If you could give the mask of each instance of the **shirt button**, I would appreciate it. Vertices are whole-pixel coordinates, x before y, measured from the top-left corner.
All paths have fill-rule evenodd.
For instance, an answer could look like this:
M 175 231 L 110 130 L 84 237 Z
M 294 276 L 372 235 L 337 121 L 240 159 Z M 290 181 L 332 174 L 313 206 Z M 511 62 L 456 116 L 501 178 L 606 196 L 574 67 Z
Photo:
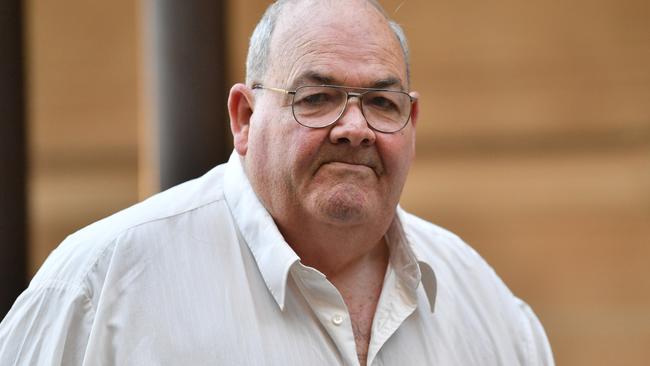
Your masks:
M 331 319 L 333 324 L 337 326 L 341 325 L 343 321 L 343 317 L 339 314 L 335 314 Z

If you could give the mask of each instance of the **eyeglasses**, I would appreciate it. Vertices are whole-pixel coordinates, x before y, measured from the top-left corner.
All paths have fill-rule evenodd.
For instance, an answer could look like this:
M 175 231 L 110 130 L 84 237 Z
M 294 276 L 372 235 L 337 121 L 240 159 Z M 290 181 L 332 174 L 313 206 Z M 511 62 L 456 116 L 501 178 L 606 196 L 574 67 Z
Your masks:
M 354 88 L 330 85 L 306 86 L 299 87 L 293 91 L 277 88 L 265 87 L 256 83 L 252 89 L 264 89 L 284 93 L 292 96 L 292 112 L 295 120 L 301 125 L 311 128 L 323 128 L 336 123 L 343 114 L 350 98 L 355 97 L 359 98 L 362 113 L 371 129 L 384 133 L 396 133 L 405 127 L 411 117 L 412 105 L 416 99 L 406 92 L 402 91 L 368 88 Z M 347 89 L 357 90 L 361 92 L 352 92 Z

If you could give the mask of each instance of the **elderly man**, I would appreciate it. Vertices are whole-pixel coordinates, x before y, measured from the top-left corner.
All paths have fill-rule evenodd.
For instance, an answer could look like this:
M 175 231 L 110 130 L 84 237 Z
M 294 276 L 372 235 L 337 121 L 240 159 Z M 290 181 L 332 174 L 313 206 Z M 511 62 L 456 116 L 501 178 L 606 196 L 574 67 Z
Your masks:
M 384 14 L 377 2 L 362 0 L 312 1 L 279 1 L 269 8 L 252 35 L 247 64 L 247 83 L 232 86 L 228 103 L 235 150 L 228 164 L 75 233 L 54 251 L 0 326 L 0 364 L 129 365 L 548 365 L 553 363 L 545 332 L 530 309 L 512 294 L 490 268 L 473 250 L 452 234 L 402 211 L 397 205 L 414 153 L 418 106 L 417 93 L 409 91 L 408 52 L 402 30 Z

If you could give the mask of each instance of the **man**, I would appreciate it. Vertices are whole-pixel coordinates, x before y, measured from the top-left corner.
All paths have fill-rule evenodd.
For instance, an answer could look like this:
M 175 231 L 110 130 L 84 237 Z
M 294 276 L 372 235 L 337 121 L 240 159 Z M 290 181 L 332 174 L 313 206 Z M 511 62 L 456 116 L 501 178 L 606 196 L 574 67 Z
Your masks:
M 554 363 L 543 329 L 529 308 L 511 294 L 489 266 L 456 236 L 400 210 L 398 202 L 414 152 L 418 108 L 417 93 L 409 91 L 408 56 L 405 38 L 397 25 L 389 21 L 377 3 L 365 0 L 307 1 L 279 1 L 269 8 L 252 36 L 247 65 L 247 83 L 232 87 L 228 104 L 235 149 L 230 161 L 196 180 L 186 183 L 73 234 L 54 252 L 0 326 L 0 364 L 127 365 L 400 365 L 548 365 Z

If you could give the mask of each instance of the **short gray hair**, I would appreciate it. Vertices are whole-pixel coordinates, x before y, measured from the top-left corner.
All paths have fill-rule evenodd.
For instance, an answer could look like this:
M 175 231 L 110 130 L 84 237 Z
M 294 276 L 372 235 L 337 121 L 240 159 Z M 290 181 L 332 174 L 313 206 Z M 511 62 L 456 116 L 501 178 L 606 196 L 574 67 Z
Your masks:
M 278 0 L 269 6 L 255 28 L 250 39 L 246 64 L 246 83 L 250 85 L 261 82 L 265 75 L 269 63 L 270 45 L 272 37 L 277 21 L 285 6 L 290 3 L 295 2 L 295 0 Z M 409 83 L 410 77 L 409 52 L 407 40 L 404 32 L 400 25 L 391 19 L 389 17 L 380 4 L 375 0 L 368 0 L 387 20 L 390 28 L 398 40 L 402 50 L 404 59 L 406 65 L 407 83 Z

